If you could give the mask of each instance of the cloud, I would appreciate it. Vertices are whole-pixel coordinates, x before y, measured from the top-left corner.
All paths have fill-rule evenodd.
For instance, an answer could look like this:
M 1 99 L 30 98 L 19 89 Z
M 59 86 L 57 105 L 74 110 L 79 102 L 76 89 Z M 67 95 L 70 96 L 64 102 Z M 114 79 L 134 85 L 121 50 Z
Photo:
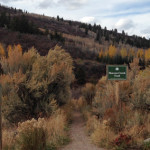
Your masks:
M 87 4 L 88 0 L 59 0 L 58 3 L 58 4 L 62 4 L 66 7 L 71 10 L 74 10 L 79 8 L 86 4 Z
M 141 31 L 142 36 L 146 37 L 148 40 L 150 37 L 150 26 L 142 30 Z
M 86 23 L 94 23 L 95 19 L 96 18 L 91 16 L 88 16 L 81 18 L 80 21 Z
M 43 9 L 44 7 L 45 9 L 48 8 L 54 4 L 54 1 L 52 0 L 43 0 L 43 1 L 39 3 L 39 7 Z
M 72 10 L 78 9 L 79 8 L 85 5 L 88 1 L 89 0 L 43 0 L 39 3 L 39 7 L 42 8 L 47 8 L 52 6 L 55 5 L 58 7 L 59 6 L 67 7 L 67 9 Z
M 146 34 L 150 34 L 150 25 L 147 29 L 146 27 L 145 29 L 141 31 L 141 33 Z
M 135 26 L 134 22 L 130 19 L 120 19 L 115 25 L 116 28 L 120 30 L 127 30 L 133 28 Z
M 1 2 L 6 3 L 19 1 L 21 0 L 1 0 Z

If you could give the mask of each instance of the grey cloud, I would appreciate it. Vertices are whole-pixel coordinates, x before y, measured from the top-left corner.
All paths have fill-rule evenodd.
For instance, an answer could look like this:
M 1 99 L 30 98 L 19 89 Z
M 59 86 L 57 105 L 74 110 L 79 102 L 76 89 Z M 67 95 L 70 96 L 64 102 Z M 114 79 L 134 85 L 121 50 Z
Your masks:
M 55 5 L 56 6 L 62 6 L 67 8 L 68 9 L 72 10 L 77 9 L 81 7 L 86 4 L 86 2 L 89 0 L 58 0 L 57 2 L 53 0 L 43 0 L 39 5 L 40 8 L 45 8 L 46 9 L 47 8 Z
M 0 0 L 0 2 L 6 3 L 19 1 L 21 0 Z
M 40 8 L 45 8 L 45 9 L 50 7 L 55 3 L 51 0 L 43 0 L 39 5 Z
M 150 27 L 147 28 L 141 31 L 142 34 L 150 34 Z
M 89 1 L 87 0 L 59 0 L 58 3 L 63 5 L 69 9 L 72 10 L 77 9 L 85 5 L 87 5 L 85 4 Z

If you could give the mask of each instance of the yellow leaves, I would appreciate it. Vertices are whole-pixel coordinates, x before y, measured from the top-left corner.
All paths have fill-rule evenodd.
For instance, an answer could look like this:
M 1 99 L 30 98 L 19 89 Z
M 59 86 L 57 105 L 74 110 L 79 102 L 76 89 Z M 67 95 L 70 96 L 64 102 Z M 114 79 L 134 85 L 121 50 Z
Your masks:
M 19 43 L 18 45 L 14 45 L 13 47 L 10 45 L 8 45 L 7 50 L 8 53 L 8 57 L 10 57 L 13 51 L 16 50 L 20 53 L 22 54 L 22 47 Z
M 133 57 L 135 54 L 135 52 L 133 48 L 132 48 L 130 49 L 129 50 L 129 54 L 128 55 L 129 57 Z
M 110 45 L 108 52 L 109 55 L 112 59 L 116 54 L 116 48 L 117 47 Z
M 13 50 L 11 45 L 8 45 L 7 49 L 8 53 L 8 58 L 11 54 L 12 50 Z
M 103 56 L 103 50 L 101 50 L 99 54 L 99 58 L 102 58 Z
M 120 52 L 122 58 L 128 57 L 127 56 L 127 52 L 126 48 L 122 48 Z
M 105 50 L 104 55 L 106 58 L 108 55 L 108 50 Z
M 22 53 L 22 47 L 19 43 L 18 45 L 15 45 L 14 48 L 15 49 L 19 50 L 17 51 L 21 53 Z
M 145 51 L 145 60 L 148 61 L 150 60 L 150 47 L 149 49 Z
M 5 55 L 5 51 L 1 43 L 0 46 L 0 57 L 4 57 Z
M 144 53 L 143 49 L 139 49 L 137 53 L 137 57 L 139 58 L 143 58 L 144 57 Z

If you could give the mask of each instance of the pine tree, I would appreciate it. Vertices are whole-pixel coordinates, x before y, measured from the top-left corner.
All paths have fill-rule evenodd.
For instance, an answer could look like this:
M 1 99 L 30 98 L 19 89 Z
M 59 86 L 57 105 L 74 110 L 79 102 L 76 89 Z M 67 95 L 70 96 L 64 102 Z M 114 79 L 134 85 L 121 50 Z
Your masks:
M 86 27 L 85 30 L 85 34 L 88 35 L 88 27 Z
M 57 19 L 58 22 L 60 19 L 58 14 Z

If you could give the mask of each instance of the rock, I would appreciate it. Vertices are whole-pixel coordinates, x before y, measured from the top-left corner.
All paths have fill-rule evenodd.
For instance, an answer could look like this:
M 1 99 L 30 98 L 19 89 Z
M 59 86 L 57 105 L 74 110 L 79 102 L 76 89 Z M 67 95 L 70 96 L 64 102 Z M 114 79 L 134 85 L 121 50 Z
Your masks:
M 150 138 L 149 138 L 145 140 L 144 139 L 144 143 L 146 143 L 150 142 Z

